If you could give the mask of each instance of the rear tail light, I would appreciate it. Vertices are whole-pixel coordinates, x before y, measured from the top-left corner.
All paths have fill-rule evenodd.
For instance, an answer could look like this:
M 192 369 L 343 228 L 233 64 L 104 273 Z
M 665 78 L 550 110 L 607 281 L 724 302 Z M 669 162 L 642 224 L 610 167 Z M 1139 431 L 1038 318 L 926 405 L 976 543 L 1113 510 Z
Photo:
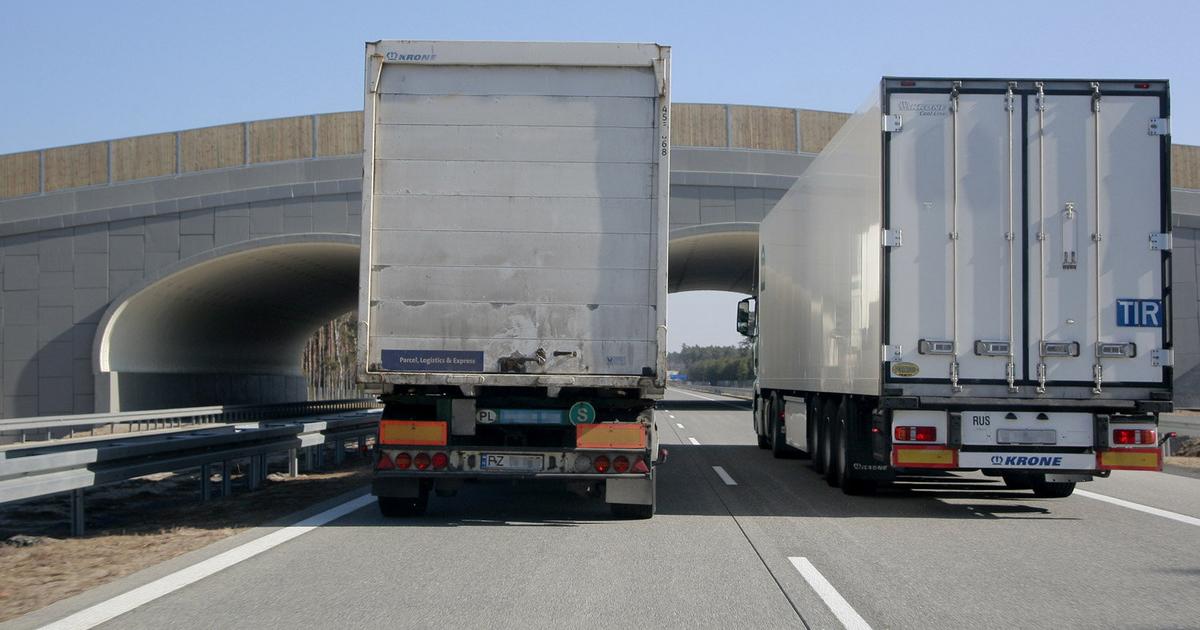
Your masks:
M 937 437 L 937 432 L 936 427 L 920 426 L 896 426 L 894 430 L 894 436 L 897 441 L 909 441 L 932 442 L 936 441 Z
M 612 465 L 613 471 L 617 473 L 627 473 L 630 467 L 630 463 L 627 457 L 621 455 L 614 458 Z
M 412 457 L 407 453 L 400 453 L 395 458 L 395 467 L 400 470 L 406 470 L 410 468 L 412 464 Z
M 395 466 L 391 457 L 386 453 L 381 452 L 376 465 L 376 470 L 392 470 Z
M 635 473 L 648 473 L 649 469 L 647 463 L 643 458 L 639 457 L 635 462 L 632 467 L 632 471 Z
M 432 465 L 435 470 L 442 470 L 448 467 L 449 458 L 447 454 L 439 452 L 434 454 L 432 457 Z
M 605 455 L 599 455 L 593 461 L 593 467 L 596 472 L 600 473 L 604 473 L 608 471 L 610 467 L 610 461 Z
M 1157 445 L 1157 431 L 1154 429 L 1113 429 L 1113 444 L 1118 445 Z
M 574 464 L 575 471 L 579 473 L 585 473 L 592 469 L 592 459 L 586 455 L 580 454 L 576 456 Z
M 431 464 L 430 456 L 426 453 L 418 453 L 413 460 L 414 467 L 418 470 L 425 470 L 429 468 Z

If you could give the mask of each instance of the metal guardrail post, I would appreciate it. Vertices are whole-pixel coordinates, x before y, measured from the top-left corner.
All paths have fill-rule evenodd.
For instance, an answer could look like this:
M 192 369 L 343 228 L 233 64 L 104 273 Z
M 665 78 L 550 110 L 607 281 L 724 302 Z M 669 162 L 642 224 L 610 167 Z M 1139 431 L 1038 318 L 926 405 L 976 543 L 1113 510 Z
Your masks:
M 207 502 L 211 500 L 211 464 L 203 464 L 200 468 L 201 502 Z
M 226 498 L 232 496 L 232 468 L 230 460 L 224 460 L 222 463 L 222 490 L 221 494 L 222 498 Z
M 247 485 L 249 490 L 258 490 L 260 483 L 259 460 L 257 456 L 250 456 L 248 464 Z
M 70 525 L 71 535 L 76 537 L 84 535 L 85 529 L 84 489 L 76 489 L 71 491 L 70 496 Z

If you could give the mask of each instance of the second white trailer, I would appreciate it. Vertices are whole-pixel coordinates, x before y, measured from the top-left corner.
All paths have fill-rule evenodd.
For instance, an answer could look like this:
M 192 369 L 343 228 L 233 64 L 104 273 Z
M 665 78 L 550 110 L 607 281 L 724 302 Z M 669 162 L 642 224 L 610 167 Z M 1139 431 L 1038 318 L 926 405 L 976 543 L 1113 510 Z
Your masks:
M 1122 468 L 1160 470 L 1156 433 L 1157 413 L 1171 409 L 1169 122 L 1168 87 L 1166 81 L 976 80 L 885 78 L 867 106 L 854 115 L 761 224 L 757 296 L 741 310 L 755 313 L 757 340 L 756 426 L 762 447 L 811 453 L 830 481 L 854 492 L 903 470 L 982 469 L 1048 496 L 1069 494 L 1075 483 Z

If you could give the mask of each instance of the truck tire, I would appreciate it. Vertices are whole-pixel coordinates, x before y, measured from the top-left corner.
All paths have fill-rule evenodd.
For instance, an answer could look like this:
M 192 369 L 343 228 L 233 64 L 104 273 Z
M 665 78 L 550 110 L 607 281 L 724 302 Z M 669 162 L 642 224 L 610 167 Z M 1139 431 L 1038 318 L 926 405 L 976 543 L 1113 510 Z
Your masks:
M 813 462 L 813 466 L 816 467 L 819 456 L 819 451 L 818 428 L 820 413 L 820 407 L 811 397 L 806 404 L 806 437 L 807 455 Z
M 1001 475 L 1006 487 L 1013 490 L 1026 490 L 1032 488 L 1033 477 L 1028 473 L 1004 472 Z
M 814 457 L 812 468 L 816 469 L 817 474 L 828 475 L 833 468 L 833 417 L 837 409 L 832 401 L 824 401 L 821 407 L 821 414 L 817 419 L 817 457 Z
M 401 518 L 422 516 L 426 511 L 428 502 L 428 492 L 423 490 L 420 496 L 415 498 L 378 497 L 378 504 L 381 515 L 387 518 Z
M 1040 498 L 1065 498 L 1071 496 L 1076 486 L 1076 482 L 1049 482 L 1044 480 L 1044 475 L 1038 475 L 1033 478 L 1031 485 L 1034 495 Z
M 827 404 L 819 399 L 814 403 L 813 430 L 814 436 L 812 466 L 815 472 L 822 476 L 825 472 L 828 459 L 828 453 L 824 447 L 825 434 L 827 427 L 825 421 L 825 415 L 827 412 Z
M 639 520 L 651 519 L 654 514 L 655 508 L 653 504 L 649 505 L 633 504 L 621 504 L 615 503 L 610 505 L 611 514 L 616 518 L 620 519 Z
M 831 487 L 839 487 L 840 481 L 838 476 L 839 456 L 838 450 L 837 419 L 841 413 L 840 406 L 836 406 L 832 400 L 826 404 L 826 411 L 822 420 L 823 431 L 822 448 L 824 452 L 824 478 Z
M 858 495 L 869 494 L 874 488 L 874 484 L 870 481 L 856 478 L 853 474 L 849 461 L 848 432 L 847 425 L 853 421 L 855 409 L 849 402 L 839 410 L 837 437 L 838 450 L 837 465 L 837 480 L 843 492 L 848 495 Z
M 760 396 L 756 395 L 754 400 L 753 415 L 753 419 L 754 427 L 757 438 L 757 444 L 760 449 L 771 449 L 771 441 L 769 435 L 765 433 L 765 428 L 766 424 L 763 420 L 764 401 Z

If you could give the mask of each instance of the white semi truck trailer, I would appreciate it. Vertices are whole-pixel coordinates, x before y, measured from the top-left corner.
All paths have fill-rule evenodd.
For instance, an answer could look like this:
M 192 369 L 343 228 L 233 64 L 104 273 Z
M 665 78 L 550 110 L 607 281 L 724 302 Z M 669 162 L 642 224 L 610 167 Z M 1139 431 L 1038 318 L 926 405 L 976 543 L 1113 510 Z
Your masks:
M 430 494 L 451 495 L 467 480 L 557 480 L 604 498 L 618 516 L 649 518 L 655 507 L 655 466 L 660 457 L 652 406 L 665 390 L 670 93 L 669 47 L 650 44 L 382 41 L 366 45 L 364 174 L 358 348 L 359 379 L 385 401 L 377 448 L 373 491 L 385 516 L 423 514 Z
M 1068 496 L 1076 484 L 1118 469 L 1161 470 L 1156 420 L 1172 406 L 1170 158 L 1168 83 L 1164 81 L 1130 81 L 885 78 L 869 103 L 850 119 L 761 223 L 757 294 L 739 305 L 739 331 L 756 337 L 755 426 L 760 445 L 778 454 L 807 453 L 830 483 L 854 494 L 902 473 L 930 470 L 980 470 L 1044 497 Z

